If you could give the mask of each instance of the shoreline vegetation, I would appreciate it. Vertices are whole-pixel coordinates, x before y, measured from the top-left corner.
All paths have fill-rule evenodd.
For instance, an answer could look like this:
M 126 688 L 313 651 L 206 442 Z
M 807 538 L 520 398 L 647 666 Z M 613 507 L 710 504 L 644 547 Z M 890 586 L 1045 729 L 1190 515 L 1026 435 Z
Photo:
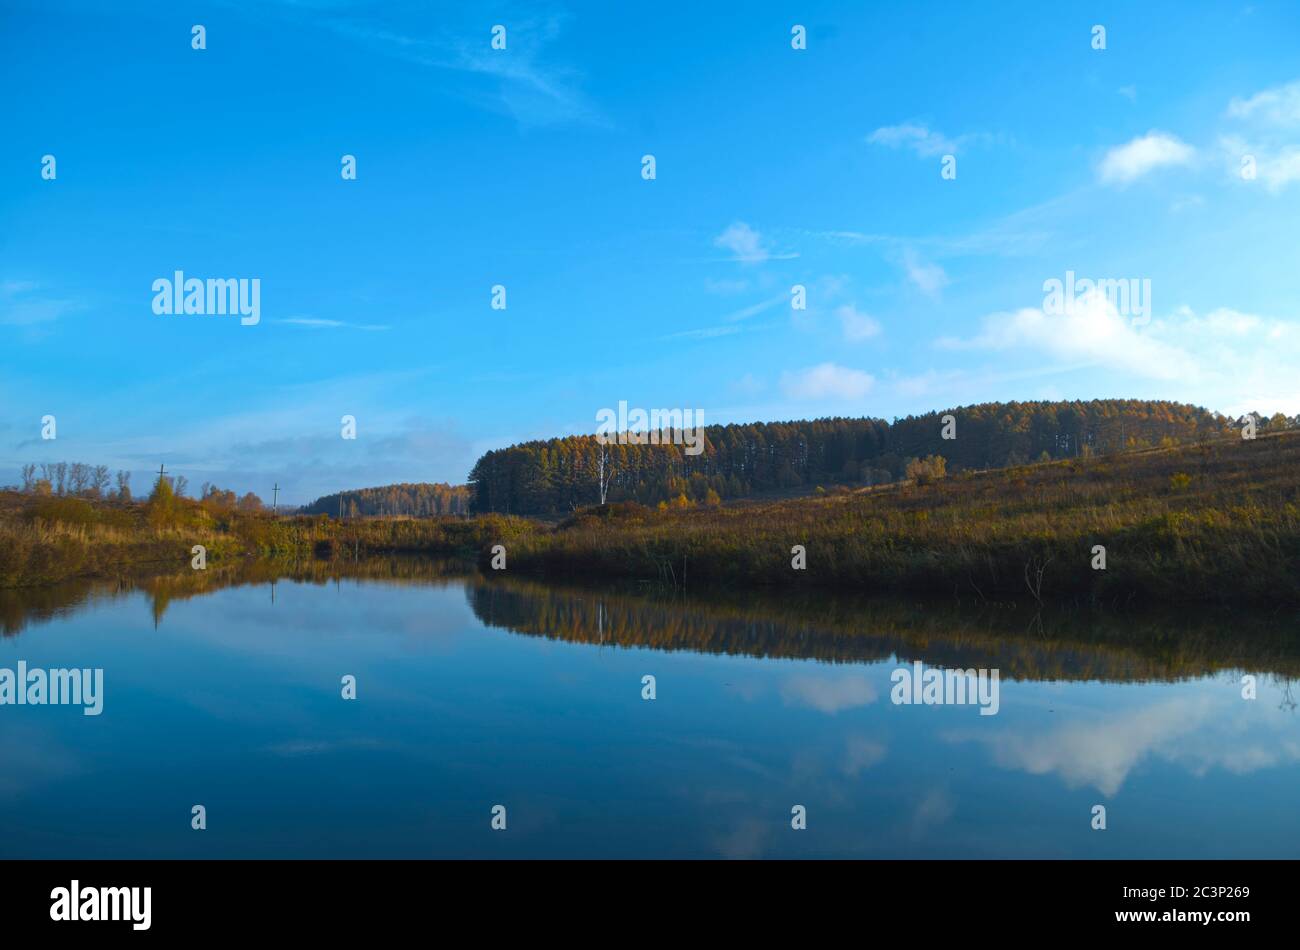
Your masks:
M 818 661 L 833 664 L 918 660 L 951 668 L 999 667 L 1005 679 L 1083 682 L 1172 682 L 1240 671 L 1270 675 L 1288 703 L 1300 673 L 1300 622 L 1267 611 L 1166 607 L 1120 611 L 980 603 L 973 597 L 948 602 L 836 592 L 712 591 L 703 595 L 635 584 L 612 590 L 478 573 L 471 562 L 394 555 L 353 561 L 314 561 L 295 564 L 263 560 L 242 561 L 204 571 L 145 572 L 110 579 L 82 578 L 30 590 L 0 590 L 0 636 L 18 637 L 28 626 L 100 601 L 143 594 L 157 626 L 164 623 L 170 606 L 231 587 L 261 587 L 273 602 L 277 581 L 321 586 L 360 583 L 412 589 L 457 585 L 481 623 L 516 634 L 602 647 Z
M 1300 430 L 1182 445 L 952 474 L 939 465 L 916 467 L 911 478 L 871 487 L 839 487 L 778 501 L 743 500 L 720 505 L 648 506 L 628 501 L 578 509 L 558 524 L 512 515 L 335 518 L 328 515 L 273 514 L 216 493 L 197 500 L 177 497 L 163 478 L 144 503 L 13 491 L 0 493 L 0 588 L 42 586 L 77 577 L 112 576 L 146 567 L 163 573 L 190 566 L 193 545 L 204 545 L 210 566 L 257 559 L 286 564 L 343 561 L 394 554 L 470 558 L 491 574 L 493 546 L 505 546 L 506 572 L 551 580 L 646 583 L 677 590 L 758 588 L 847 590 L 1026 604 L 1069 601 L 1108 604 L 1198 602 L 1300 605 Z M 806 569 L 792 568 L 794 545 L 806 549 Z M 1104 547 L 1105 569 L 1097 568 L 1098 546 Z

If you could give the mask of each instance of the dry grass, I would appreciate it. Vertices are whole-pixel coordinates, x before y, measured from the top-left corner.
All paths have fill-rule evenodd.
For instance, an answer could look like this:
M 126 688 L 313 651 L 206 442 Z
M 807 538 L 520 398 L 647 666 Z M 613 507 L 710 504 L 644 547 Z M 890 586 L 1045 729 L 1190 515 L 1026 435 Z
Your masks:
M 905 483 L 869 491 L 764 504 L 657 512 L 630 505 L 583 513 L 553 531 L 533 534 L 510 548 L 510 570 L 549 576 L 630 576 L 688 585 L 835 587 L 984 597 L 1063 598 L 1300 602 L 1300 432 L 1247 441 L 1230 441 L 1083 460 L 1062 461 L 947 478 L 926 486 Z M 791 569 L 791 548 L 806 546 L 807 570 Z M 1092 569 L 1093 545 L 1106 547 L 1106 570 Z

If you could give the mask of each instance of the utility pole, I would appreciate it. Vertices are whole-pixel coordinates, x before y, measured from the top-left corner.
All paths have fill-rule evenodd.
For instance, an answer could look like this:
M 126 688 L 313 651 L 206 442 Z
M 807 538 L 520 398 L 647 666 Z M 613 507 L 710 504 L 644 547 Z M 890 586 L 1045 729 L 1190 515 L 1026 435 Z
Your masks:
M 273 514 L 278 514 L 278 480 L 273 487 Z
M 165 473 L 165 469 L 164 465 L 160 463 L 159 476 L 159 483 L 161 483 L 163 479 Z

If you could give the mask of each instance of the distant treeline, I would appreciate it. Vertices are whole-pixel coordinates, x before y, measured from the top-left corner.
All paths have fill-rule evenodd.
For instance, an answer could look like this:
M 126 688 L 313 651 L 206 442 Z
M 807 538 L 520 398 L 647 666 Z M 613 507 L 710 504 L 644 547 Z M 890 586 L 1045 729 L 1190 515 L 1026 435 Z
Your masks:
M 401 483 L 386 486 L 346 491 L 321 497 L 300 509 L 302 514 L 324 514 L 333 517 L 384 516 L 401 516 L 420 517 L 469 514 L 469 486 L 438 483 Z
M 833 418 L 805 421 L 705 427 L 706 449 L 696 456 L 686 455 L 683 445 L 602 445 L 591 435 L 528 442 L 487 453 L 476 463 L 469 478 L 472 495 L 470 511 L 549 516 L 600 502 L 602 461 L 607 483 L 607 502 L 634 501 L 648 505 L 706 503 L 771 491 L 840 483 L 874 485 L 905 478 L 910 461 L 934 456 L 946 461 L 948 472 L 996 468 L 1068 457 L 1079 457 L 1221 437 L 1236 422 L 1198 407 L 1166 401 L 1097 400 L 1087 401 L 989 403 L 894 420 Z M 1295 427 L 1298 421 L 1279 415 L 1258 421 L 1260 431 Z M 952 439 L 943 438 L 947 414 L 953 415 Z
M 13 489 L 25 494 L 128 504 L 132 502 L 131 472 L 119 469 L 113 482 L 108 466 L 76 462 L 27 463 L 21 467 L 21 483 Z M 234 491 L 203 482 L 198 499 L 211 509 L 239 507 L 247 511 L 261 510 L 262 502 L 258 496 L 248 491 L 241 499 Z M 181 498 L 186 497 L 189 489 L 188 478 L 183 475 L 167 475 L 160 478 L 170 487 L 170 494 Z M 160 477 L 154 477 L 153 492 L 157 492 Z
M 118 470 L 115 488 L 110 479 L 110 469 L 106 466 L 81 463 L 25 463 L 21 469 L 21 492 L 32 494 L 100 498 L 127 501 L 131 499 L 130 472 Z

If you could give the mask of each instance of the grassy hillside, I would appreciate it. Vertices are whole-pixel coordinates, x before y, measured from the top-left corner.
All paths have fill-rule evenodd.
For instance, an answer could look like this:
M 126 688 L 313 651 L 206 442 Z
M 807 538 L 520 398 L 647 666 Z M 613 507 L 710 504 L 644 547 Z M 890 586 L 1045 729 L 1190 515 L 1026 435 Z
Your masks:
M 507 546 L 507 573 L 575 580 L 624 579 L 680 588 L 848 589 L 976 599 L 987 603 L 1090 600 L 1104 603 L 1202 601 L 1300 604 L 1300 431 L 1238 439 L 938 477 L 938 471 L 923 473 L 924 480 L 775 501 L 652 509 L 631 502 L 586 509 L 555 526 L 516 517 L 338 519 L 270 514 L 171 497 L 169 491 L 141 505 L 0 492 L 0 587 L 30 586 L 146 568 L 168 571 L 188 566 L 192 545 L 203 544 L 213 565 L 255 559 L 294 563 L 361 559 L 382 554 L 477 555 L 486 570 L 494 543 Z M 793 546 L 806 549 L 806 569 L 791 567 Z M 1096 545 L 1105 547 L 1105 570 L 1093 569 Z
M 567 515 L 577 506 L 629 501 L 650 505 L 735 499 L 816 486 L 874 486 L 908 478 L 911 461 L 941 455 L 952 473 L 1195 443 L 1234 434 L 1234 421 L 1196 406 L 1164 400 L 1098 399 L 1090 400 L 982 403 L 893 420 L 843 417 L 707 426 L 684 433 L 679 422 L 650 421 L 650 444 L 620 436 L 612 446 L 591 435 L 532 441 L 485 453 L 468 475 L 474 493 L 470 510 L 541 516 Z M 1279 415 L 1258 421 L 1269 432 L 1300 428 L 1300 420 Z
M 585 510 L 550 532 L 532 532 L 509 545 L 509 572 L 569 577 L 635 577 L 680 586 L 704 585 L 848 588 L 1025 600 L 1083 598 L 1112 602 L 1134 600 L 1300 603 L 1300 433 L 1289 432 L 1248 441 L 1237 439 L 952 476 L 921 485 L 912 482 L 773 503 L 654 511 L 631 503 Z M 792 570 L 792 546 L 806 547 L 807 569 Z M 1092 569 L 1095 545 L 1105 547 L 1106 569 Z

